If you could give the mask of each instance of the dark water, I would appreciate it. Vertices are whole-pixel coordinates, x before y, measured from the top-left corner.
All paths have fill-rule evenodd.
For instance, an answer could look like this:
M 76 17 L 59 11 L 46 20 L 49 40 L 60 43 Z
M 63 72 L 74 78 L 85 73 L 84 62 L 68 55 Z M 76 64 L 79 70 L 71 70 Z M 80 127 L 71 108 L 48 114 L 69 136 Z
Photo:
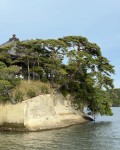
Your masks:
M 19 133 L 15 132 L 14 133 L 8 132 L 0 132 L 0 150 L 120 150 L 120 107 L 118 108 L 112 108 L 114 113 L 114 116 L 110 117 L 97 117 L 96 122 L 85 123 L 83 124 L 74 126 L 67 128 L 56 130 L 40 132 Z

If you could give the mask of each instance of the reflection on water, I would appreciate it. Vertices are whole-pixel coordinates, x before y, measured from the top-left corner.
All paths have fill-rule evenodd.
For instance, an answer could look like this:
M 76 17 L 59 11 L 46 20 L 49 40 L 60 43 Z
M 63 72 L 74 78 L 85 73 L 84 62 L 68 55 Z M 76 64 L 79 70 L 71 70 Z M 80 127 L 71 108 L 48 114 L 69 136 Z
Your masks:
M 120 108 L 113 108 L 114 116 L 110 117 L 102 117 L 98 116 L 96 120 L 96 122 L 91 122 L 74 126 L 67 128 L 63 129 L 55 130 L 40 132 L 18 133 L 16 132 L 13 133 L 9 132 L 1 132 L 0 135 L 0 150 L 119 150 L 120 148 Z

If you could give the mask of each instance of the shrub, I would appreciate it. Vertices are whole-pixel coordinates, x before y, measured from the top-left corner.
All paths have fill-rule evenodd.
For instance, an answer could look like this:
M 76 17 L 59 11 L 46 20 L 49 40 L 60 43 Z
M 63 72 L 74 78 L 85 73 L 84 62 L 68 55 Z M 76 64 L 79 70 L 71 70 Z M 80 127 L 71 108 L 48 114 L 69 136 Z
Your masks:
M 13 89 L 15 90 L 13 90 L 11 95 L 13 96 L 16 101 L 26 100 L 26 99 L 34 97 L 40 94 L 49 94 L 53 92 L 53 89 L 50 88 L 50 85 L 39 81 L 30 81 L 22 80 L 24 81 L 20 81 L 22 82 Z
M 47 86 L 46 85 L 42 85 L 44 86 L 41 86 L 41 93 L 45 94 L 49 94 L 49 90 Z
M 31 89 L 30 88 L 27 92 L 27 96 L 30 98 L 35 97 L 37 95 L 36 92 Z
M 15 93 L 15 96 L 13 97 L 16 102 L 19 102 L 23 100 L 23 96 L 22 92 L 17 90 Z

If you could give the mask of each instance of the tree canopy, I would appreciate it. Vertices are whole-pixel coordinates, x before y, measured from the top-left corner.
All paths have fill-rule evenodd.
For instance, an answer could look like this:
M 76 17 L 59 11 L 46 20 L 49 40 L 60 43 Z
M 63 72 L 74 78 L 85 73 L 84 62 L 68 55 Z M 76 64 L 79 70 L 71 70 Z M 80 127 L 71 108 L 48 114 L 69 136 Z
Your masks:
M 100 48 L 97 44 L 89 42 L 87 38 L 80 36 L 67 36 L 62 38 L 56 39 L 49 39 L 45 40 L 39 39 L 34 40 L 18 41 L 15 48 L 15 55 L 11 55 L 4 50 L 7 48 L 1 49 L 0 56 L 1 65 L 3 72 L 2 74 L 5 74 L 5 70 L 16 66 L 22 68 L 16 73 L 13 69 L 13 74 L 21 73 L 26 80 L 39 80 L 43 82 L 49 82 L 52 88 L 59 92 L 62 92 L 65 97 L 68 94 L 72 95 L 73 99 L 73 103 L 77 109 L 81 109 L 85 106 L 89 108 L 93 114 L 99 113 L 102 115 L 113 115 L 110 108 L 111 104 L 111 99 L 109 95 L 106 91 L 114 88 L 113 81 L 110 74 L 114 74 L 114 67 L 110 63 L 108 59 L 103 56 Z M 7 75 L 11 76 L 11 73 L 7 73 Z M 1 80 L 3 79 L 1 75 Z M 14 76 L 11 77 L 14 79 Z M 7 60 L 6 58 L 7 55 Z

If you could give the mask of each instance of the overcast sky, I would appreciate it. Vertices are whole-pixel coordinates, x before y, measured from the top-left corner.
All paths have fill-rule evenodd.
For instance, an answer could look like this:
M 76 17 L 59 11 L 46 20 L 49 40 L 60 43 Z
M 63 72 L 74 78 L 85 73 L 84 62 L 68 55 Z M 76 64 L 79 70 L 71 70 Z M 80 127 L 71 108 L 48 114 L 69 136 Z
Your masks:
M 16 34 L 20 40 L 32 39 L 41 38 L 57 38 L 69 35 L 79 35 L 87 37 L 90 42 L 97 43 L 101 48 L 103 55 L 108 58 L 115 67 L 116 74 L 113 76 L 115 85 L 116 88 L 120 88 L 120 66 L 119 62 L 120 48 L 120 0 L 0 0 L 0 44 L 5 42 L 13 35 L 11 34 Z

